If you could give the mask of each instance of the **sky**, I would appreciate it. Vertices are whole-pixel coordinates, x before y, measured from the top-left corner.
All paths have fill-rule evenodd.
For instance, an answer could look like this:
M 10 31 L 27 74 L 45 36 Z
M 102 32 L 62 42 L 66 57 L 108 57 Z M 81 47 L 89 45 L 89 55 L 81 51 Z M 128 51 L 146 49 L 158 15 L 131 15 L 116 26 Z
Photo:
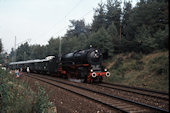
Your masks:
M 21 44 L 27 41 L 30 44 L 38 44 L 43 45 L 48 44 L 49 39 L 52 37 L 56 38 L 65 34 L 70 24 L 69 20 L 73 20 L 73 19 L 77 20 L 84 19 L 86 24 L 91 24 L 92 22 L 93 17 L 94 13 L 94 8 L 96 8 L 101 1 L 101 0 L 4 0 L 0 0 L 0 38 L 2 41 L 4 51 L 8 52 L 8 53 L 12 50 L 10 49 L 15 47 L 15 36 L 16 38 L 16 47 L 17 47 Z M 105 4 L 107 0 L 102 0 Z

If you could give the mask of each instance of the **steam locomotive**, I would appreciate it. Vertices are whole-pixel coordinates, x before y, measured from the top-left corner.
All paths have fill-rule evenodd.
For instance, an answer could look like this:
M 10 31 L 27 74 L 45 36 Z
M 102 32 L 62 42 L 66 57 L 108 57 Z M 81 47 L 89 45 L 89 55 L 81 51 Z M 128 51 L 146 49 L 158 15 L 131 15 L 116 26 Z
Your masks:
M 81 50 L 75 51 L 71 53 L 65 54 L 60 57 L 54 56 L 49 56 L 44 59 L 29 60 L 25 61 L 15 62 L 11 62 L 9 65 L 10 69 L 21 69 L 21 67 L 23 71 L 26 71 L 26 68 L 30 67 L 29 68 L 30 72 L 39 73 L 43 73 L 54 74 L 57 76 L 58 76 L 69 79 L 72 78 L 78 79 L 82 81 L 83 82 L 91 83 L 96 82 L 102 82 L 104 76 L 108 77 L 110 76 L 110 72 L 106 69 L 104 67 L 102 64 L 102 55 L 100 51 L 100 50 L 92 48 L 85 50 Z

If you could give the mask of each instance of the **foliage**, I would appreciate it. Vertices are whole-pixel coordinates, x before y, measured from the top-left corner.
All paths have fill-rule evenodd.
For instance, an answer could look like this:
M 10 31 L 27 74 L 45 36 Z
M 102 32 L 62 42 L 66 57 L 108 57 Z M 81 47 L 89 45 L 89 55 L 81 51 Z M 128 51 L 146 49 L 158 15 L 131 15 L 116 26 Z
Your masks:
M 2 42 L 0 38 L 0 54 L 2 51 Z
M 106 9 L 107 9 L 106 16 L 106 28 L 109 27 L 113 22 L 115 24 L 117 31 L 119 31 L 121 23 L 121 14 L 122 16 L 121 5 L 120 7 L 121 4 L 122 3 L 117 0 L 107 0 Z
M 137 41 L 136 39 L 136 44 L 137 42 L 139 46 L 138 46 L 140 49 L 140 51 L 145 52 L 147 53 L 152 51 L 158 48 L 158 44 L 156 43 L 156 39 L 155 38 L 151 36 L 150 31 L 151 28 L 150 27 L 148 28 L 145 26 L 143 26 L 138 30 L 139 32 L 136 37 Z
M 38 84 L 36 84 L 38 91 L 38 93 L 35 98 L 35 102 L 33 107 L 33 111 L 35 111 L 37 113 L 47 113 L 48 112 L 48 108 L 51 107 L 52 107 L 52 105 L 50 101 L 49 103 L 48 97 L 49 96 L 45 94 L 45 91 L 43 87 L 42 87 Z
M 132 30 L 128 28 L 130 28 L 129 25 L 129 21 L 132 11 L 132 5 L 130 1 L 128 2 L 124 2 L 123 13 L 122 11 L 123 15 L 122 13 L 123 16 L 122 21 L 122 34 L 127 38 L 125 39 L 130 39 L 129 34 L 129 33 L 133 33 L 129 31 Z
M 158 52 L 151 53 L 147 55 L 145 54 L 139 53 L 141 54 L 135 53 L 129 53 L 125 55 L 127 56 L 122 56 L 122 54 L 114 56 L 114 61 L 108 61 L 107 65 L 113 64 L 109 70 L 111 72 L 111 76 L 105 80 L 110 82 L 115 83 L 123 84 L 132 86 L 141 87 L 159 90 L 163 91 L 168 91 L 169 89 L 169 60 L 168 51 L 156 51 Z
M 38 94 L 37 94 L 30 89 L 27 84 L 19 80 L 18 80 L 13 76 L 6 71 L 4 71 L 0 69 L 0 112 L 3 113 L 34 113 L 32 112 L 46 113 L 49 108 L 52 107 L 48 99 L 48 96 L 45 95 L 44 89 L 40 88 L 39 89 Z
M 136 7 L 132 9 L 131 16 L 130 14 L 129 21 L 129 25 L 130 25 L 128 29 L 131 29 L 132 34 L 130 35 L 131 39 L 132 42 L 133 40 L 136 44 L 134 45 L 139 45 L 136 47 L 138 47 L 137 51 L 141 51 L 146 53 L 150 53 L 152 51 L 158 49 L 162 49 L 158 47 L 161 45 L 162 47 L 162 43 L 160 43 L 156 40 L 159 40 L 161 37 L 158 38 L 154 36 L 155 34 L 156 33 L 161 30 L 165 30 L 166 26 L 168 23 L 168 14 L 167 9 L 168 11 L 168 5 L 166 1 L 155 1 L 149 0 L 145 1 L 141 0 L 142 1 L 138 2 Z M 167 37 L 168 31 L 165 31 L 164 34 L 165 40 Z M 127 39 L 129 39 L 128 37 Z
M 149 61 L 150 67 L 149 66 L 150 71 L 155 73 L 157 75 L 168 74 L 169 72 L 169 61 L 167 56 L 161 55 L 163 56 L 159 56 L 154 58 Z
M 158 44 L 158 48 L 161 49 L 168 49 L 169 41 L 169 28 L 167 24 L 164 30 L 159 29 L 154 35 L 154 36 L 156 40 L 155 44 L 156 42 Z
M 139 60 L 144 56 L 140 53 L 137 53 L 133 52 L 130 54 L 130 58 L 137 60 Z
M 96 32 L 97 31 L 101 28 L 104 27 L 105 29 L 106 25 L 106 20 L 105 5 L 103 3 L 99 3 L 98 6 L 99 7 L 95 9 L 94 19 L 93 20 L 92 27 L 92 31 Z
M 33 95 L 31 91 L 29 90 L 25 90 L 21 84 L 13 78 L 6 72 L 5 72 L 2 70 L 0 70 L 0 82 L 1 82 L 0 86 L 1 102 L 0 100 L 1 105 L 0 112 L 2 113 L 6 113 L 6 112 L 10 113 L 15 112 L 13 113 L 17 113 L 21 112 L 19 113 L 31 112 L 31 109 L 32 105 L 31 101 L 33 101 L 31 97 Z
M 119 37 L 118 32 L 114 23 L 113 23 L 108 27 L 107 31 L 110 36 L 112 40 L 111 41 L 112 43 L 112 47 L 111 45 L 109 49 L 113 49 L 114 51 L 114 53 L 119 53 L 121 50 L 121 39 Z M 112 54 L 113 54 L 113 53 L 112 52 Z
M 31 51 L 31 56 L 30 54 L 31 59 L 42 59 L 46 57 L 46 49 L 48 49 L 44 46 L 37 45 L 33 45 L 30 47 Z
M 7 63 L 9 63 L 8 59 L 9 61 L 9 57 L 6 51 L 4 54 L 4 52 L 0 54 L 0 64 L 3 64 L 1 65 L 6 66 Z
M 31 59 L 30 57 L 31 53 L 31 50 L 28 43 L 27 42 L 23 44 L 21 44 L 21 47 L 20 45 L 16 51 L 16 57 L 17 55 L 16 60 L 17 61 L 19 61 Z
M 118 69 L 121 65 L 122 67 L 122 62 L 123 58 L 121 57 L 119 57 L 115 59 L 115 62 L 113 66 L 111 67 L 114 69 Z
M 93 45 L 93 47 L 100 49 L 102 53 L 106 52 L 106 50 L 111 57 L 113 54 L 113 46 L 112 42 L 113 42 L 112 38 L 103 27 L 101 28 L 96 32 L 91 34 L 88 40 L 88 44 L 91 45 L 89 44 Z
M 80 38 L 75 37 L 69 38 L 70 39 L 64 38 L 62 40 L 62 54 L 64 54 L 78 50 L 80 50 L 84 48 L 86 43 L 85 43 L 87 39 L 88 38 L 84 38 L 86 37 L 82 34 L 78 37 Z
M 59 51 L 59 45 L 60 41 L 59 37 L 55 39 L 53 37 L 48 41 L 48 45 L 47 43 L 46 48 L 44 48 L 44 54 L 45 52 L 47 57 L 48 56 L 52 55 L 57 56 Z
M 71 25 L 69 26 L 69 30 L 67 30 L 66 37 L 69 37 L 67 38 L 72 37 L 78 37 L 82 34 L 83 34 L 87 35 L 90 29 L 88 25 L 85 25 L 85 21 L 83 20 L 70 20 Z

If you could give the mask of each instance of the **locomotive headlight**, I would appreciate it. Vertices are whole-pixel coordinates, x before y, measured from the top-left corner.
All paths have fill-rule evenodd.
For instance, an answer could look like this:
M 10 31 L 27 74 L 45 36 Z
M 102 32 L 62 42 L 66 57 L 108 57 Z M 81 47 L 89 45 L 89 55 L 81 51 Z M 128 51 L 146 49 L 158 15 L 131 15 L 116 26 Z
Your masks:
M 104 71 L 107 71 L 107 69 L 104 69 Z
M 106 76 L 109 77 L 110 76 L 110 72 L 106 72 Z
M 96 77 L 96 73 L 94 71 L 92 74 L 93 79 L 94 78 Z
M 90 71 L 91 72 L 93 72 L 92 68 Z

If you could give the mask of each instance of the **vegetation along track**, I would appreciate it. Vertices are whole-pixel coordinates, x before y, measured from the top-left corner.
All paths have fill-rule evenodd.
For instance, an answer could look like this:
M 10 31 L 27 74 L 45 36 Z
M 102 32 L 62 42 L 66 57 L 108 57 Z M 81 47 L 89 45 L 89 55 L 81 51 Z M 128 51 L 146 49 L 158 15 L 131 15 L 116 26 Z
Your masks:
M 168 110 L 157 107 L 152 106 L 145 104 L 133 101 L 133 100 L 126 99 L 118 96 L 115 96 L 92 89 L 86 87 L 85 83 L 84 85 L 85 87 L 79 84 L 75 85 L 77 83 L 69 82 L 71 81 L 60 80 L 52 77 L 42 76 L 41 76 L 37 74 L 32 74 L 35 76 L 30 75 L 30 77 L 34 78 L 52 85 L 66 90 L 84 97 L 97 102 L 105 105 L 114 109 L 116 109 L 123 112 L 168 112 Z M 96 85 L 92 85 L 90 86 L 94 86 Z

